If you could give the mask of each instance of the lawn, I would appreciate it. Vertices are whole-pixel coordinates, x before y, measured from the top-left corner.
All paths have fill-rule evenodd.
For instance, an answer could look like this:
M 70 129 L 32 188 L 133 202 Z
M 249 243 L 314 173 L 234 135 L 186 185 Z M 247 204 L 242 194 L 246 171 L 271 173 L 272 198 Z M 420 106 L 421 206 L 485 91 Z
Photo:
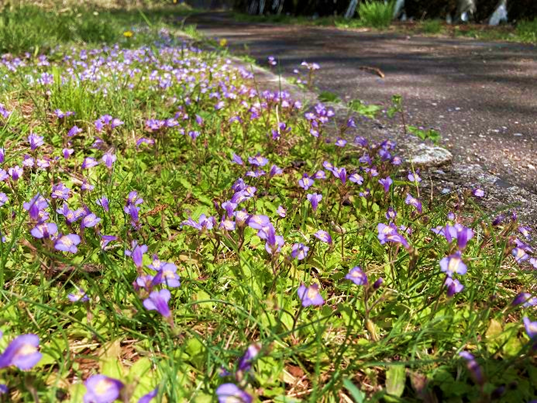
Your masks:
M 536 259 L 531 247 L 531 231 L 518 221 L 515 211 L 490 212 L 480 207 L 488 189 L 466 189 L 443 195 L 423 192 L 419 170 L 397 157 L 397 145 L 389 139 L 377 144 L 363 137 L 352 116 L 338 116 L 324 104 L 310 104 L 276 88 L 258 88 L 252 72 L 218 52 L 196 48 L 170 21 L 171 10 L 125 13 L 79 9 L 65 13 L 26 7 L 1 12 L 2 55 L 0 61 L 0 307 L 0 400 L 31 402 L 254 402 L 476 401 L 529 402 L 537 393 Z M 312 81 L 319 66 L 311 61 L 297 67 Z

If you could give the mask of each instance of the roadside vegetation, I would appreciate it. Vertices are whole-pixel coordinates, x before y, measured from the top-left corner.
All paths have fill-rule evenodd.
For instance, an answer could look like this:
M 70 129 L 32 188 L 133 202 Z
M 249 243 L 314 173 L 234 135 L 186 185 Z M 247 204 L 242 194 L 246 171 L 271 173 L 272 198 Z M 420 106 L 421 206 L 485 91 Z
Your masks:
M 346 19 L 342 17 L 324 17 L 316 18 L 300 16 L 296 17 L 282 15 L 278 16 L 253 16 L 240 13 L 234 13 L 234 18 L 238 21 L 263 23 L 286 24 L 310 26 L 333 27 L 344 29 L 368 29 L 376 31 L 398 33 L 408 35 L 424 35 L 458 37 L 497 41 L 506 41 L 526 43 L 537 43 L 537 21 L 520 21 L 515 26 L 507 25 L 496 27 L 480 24 L 467 23 L 463 24 L 448 24 L 440 20 L 423 20 L 402 22 L 384 18 L 378 15 L 360 19 Z
M 218 53 L 197 48 L 174 26 L 171 11 L 126 13 L 86 10 L 37 12 L 24 6 L 1 11 L 0 112 L 0 400 L 30 402 L 244 402 L 484 401 L 527 402 L 537 395 L 536 351 L 537 347 L 536 283 L 537 259 L 531 246 L 533 232 L 518 221 L 515 210 L 485 211 L 479 206 L 488 189 L 466 189 L 441 195 L 422 191 L 420 170 L 402 160 L 391 138 L 377 144 L 363 137 L 352 116 L 338 116 L 322 103 L 308 104 L 274 88 L 259 88 L 249 68 L 235 65 Z M 320 65 L 308 60 L 297 67 L 303 80 L 311 86 Z

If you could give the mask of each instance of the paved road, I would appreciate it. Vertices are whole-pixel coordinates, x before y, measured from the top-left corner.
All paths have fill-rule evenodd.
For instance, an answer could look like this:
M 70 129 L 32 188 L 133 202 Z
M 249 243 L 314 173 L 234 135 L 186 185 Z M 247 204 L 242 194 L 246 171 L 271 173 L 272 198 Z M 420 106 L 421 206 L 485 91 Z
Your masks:
M 388 106 L 393 94 L 401 94 L 405 100 L 411 124 L 437 128 L 442 135 L 444 146 L 452 150 L 458 162 L 478 163 L 488 172 L 501 178 L 502 186 L 516 185 L 537 195 L 537 46 L 506 43 L 489 43 L 472 40 L 412 36 L 309 27 L 272 25 L 234 22 L 226 13 L 211 12 L 190 17 L 186 22 L 196 24 L 200 31 L 209 37 L 226 38 L 231 49 L 237 54 L 248 54 L 264 65 L 269 55 L 279 57 L 283 75 L 293 76 L 292 70 L 305 60 L 320 64 L 317 82 L 320 89 L 336 93 L 343 99 L 359 99 Z M 385 75 L 384 79 L 361 69 L 364 66 L 379 68 Z M 398 122 L 385 122 L 392 125 Z

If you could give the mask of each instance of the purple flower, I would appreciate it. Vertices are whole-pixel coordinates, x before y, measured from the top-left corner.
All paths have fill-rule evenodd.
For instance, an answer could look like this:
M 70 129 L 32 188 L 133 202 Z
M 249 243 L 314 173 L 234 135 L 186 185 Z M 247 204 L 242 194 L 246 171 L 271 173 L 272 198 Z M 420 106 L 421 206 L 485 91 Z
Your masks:
M 283 172 L 283 170 L 276 165 L 272 165 L 270 170 L 269 173 L 269 177 L 271 178 L 277 175 L 281 175 Z
M 74 303 L 77 302 L 88 302 L 89 298 L 86 293 L 82 288 L 77 287 L 73 293 L 68 294 L 68 300 Z
M 0 181 L 4 181 L 9 178 L 8 174 L 7 173 L 4 169 L 0 169 Z
M 342 138 L 338 138 L 335 143 L 336 146 L 341 147 L 345 147 L 347 143 L 347 141 L 346 140 Z
M 273 254 L 278 253 L 281 249 L 284 244 L 284 240 L 282 236 L 276 235 L 275 230 L 272 224 L 267 225 L 269 226 L 264 227 L 258 231 L 258 235 L 261 239 L 266 240 L 265 248 L 268 254 Z
M 349 178 L 350 181 L 359 185 L 362 185 L 364 180 L 362 176 L 356 173 L 354 173 L 350 175 Z
M 409 171 L 407 177 L 410 182 L 418 183 L 422 180 L 420 176 L 419 175 L 419 170 L 416 170 L 416 172 Z
M 31 231 L 32 237 L 39 239 L 48 238 L 52 235 L 56 234 L 58 230 L 57 225 L 53 223 L 43 223 L 36 225 Z
M 81 169 L 89 169 L 98 165 L 100 163 L 91 157 L 86 157 L 83 162 L 81 167 L 83 168 Z
M 313 284 L 308 287 L 302 284 L 297 291 L 298 296 L 304 308 L 312 305 L 316 306 L 324 304 L 324 300 L 319 292 L 319 288 L 318 284 Z
M 138 401 L 138 403 L 148 403 L 150 402 L 157 396 L 158 392 L 158 387 L 153 390 L 140 398 Z
M 256 155 L 256 156 L 248 158 L 248 162 L 252 165 L 260 167 L 262 167 L 268 164 L 269 160 L 267 158 L 263 157 L 259 154 Z
M 261 350 L 261 346 L 259 343 L 255 343 L 250 345 L 243 356 L 238 360 L 237 370 L 241 372 L 245 372 L 250 371 L 253 360 L 257 357 Z
M 393 182 L 391 178 L 389 176 L 384 179 L 379 179 L 379 183 L 384 187 L 384 190 L 387 194 L 389 191 L 390 187 Z
M 525 261 L 529 259 L 530 257 L 527 253 L 525 248 L 523 247 L 517 246 L 512 250 L 512 254 L 518 264 L 520 264 Z
M 171 315 L 171 312 L 169 308 L 168 303 L 171 297 L 170 291 L 166 289 L 163 289 L 159 291 L 152 291 L 149 296 L 149 298 L 145 299 L 143 302 L 144 307 L 148 310 L 155 310 L 168 319 Z
M 445 273 L 450 277 L 455 273 L 463 275 L 467 272 L 467 267 L 464 263 L 461 256 L 461 252 L 458 251 L 452 255 L 443 258 L 440 262 L 441 271 Z
M 122 389 L 124 388 L 124 384 L 120 381 L 116 379 L 105 376 L 105 375 L 98 374 L 90 376 L 86 381 L 85 384 L 87 391 L 84 397 L 84 403 L 111 403 L 120 398 Z
M 110 153 L 106 153 L 102 158 L 103 163 L 104 162 L 108 169 L 112 169 L 112 167 L 115 161 L 116 161 L 116 157 L 115 155 Z
M 347 279 L 352 281 L 357 285 L 366 285 L 368 284 L 368 280 L 366 275 L 362 270 L 360 267 L 357 266 L 352 269 L 349 272 L 345 277 Z
M 277 62 L 274 56 L 269 56 L 268 59 L 268 64 L 271 66 L 276 66 L 277 64 Z
M 422 213 L 422 205 L 420 201 L 409 194 L 407 192 L 406 200 L 405 198 L 405 202 L 407 205 L 411 205 L 415 207 L 419 213 Z
M 162 283 L 171 288 L 176 288 L 180 286 L 180 278 L 177 272 L 177 267 L 173 263 L 169 263 L 165 262 L 155 277 L 156 278 L 155 283 Z
M 537 305 L 537 297 L 532 297 L 532 295 L 528 293 L 523 292 L 518 294 L 517 294 L 512 303 L 513 306 L 517 306 L 521 304 L 523 304 L 522 306 L 526 308 L 528 307 Z
M 308 194 L 307 196 L 307 200 L 310 201 L 313 211 L 316 211 L 318 207 L 319 202 L 322 200 L 322 195 L 320 194 L 315 193 L 313 194 Z
M 373 285 L 373 287 L 375 290 L 380 288 L 380 287 L 384 281 L 381 277 L 377 279 Z
M 73 254 L 78 251 L 77 246 L 81 243 L 81 239 L 78 235 L 74 234 L 67 234 L 69 235 L 64 235 L 57 239 L 54 246 L 56 250 L 73 253 Z
M 238 155 L 234 153 L 232 156 L 232 162 L 233 162 L 239 165 L 244 165 L 244 163 L 241 157 Z
M 347 179 L 347 173 L 345 168 L 340 168 L 334 167 L 333 171 L 332 169 L 332 173 L 336 178 L 340 179 L 343 184 L 345 184 Z
M 0 396 L 4 394 L 7 394 L 9 391 L 8 386 L 4 384 L 0 384 Z
M 51 196 L 54 199 L 60 199 L 67 200 L 69 199 L 70 189 L 66 187 L 63 183 L 60 183 L 53 186 Z
M 217 398 L 219 403 L 252 403 L 253 399 L 249 394 L 241 389 L 236 385 L 232 383 L 227 383 L 219 386 L 216 391 Z
M 264 215 L 252 215 L 248 220 L 247 225 L 250 227 L 254 229 L 260 230 L 271 225 L 269 217 L 268 217 Z
M 314 184 L 314 180 L 310 178 L 307 174 L 304 174 L 302 178 L 299 181 L 299 186 L 303 188 L 304 190 L 308 190 Z
M 17 337 L 12 341 L 0 356 L 0 369 L 13 366 L 25 371 L 34 367 L 42 358 L 42 354 L 38 352 L 39 342 L 39 337 L 34 334 L 25 334 Z
M 469 240 L 473 238 L 474 233 L 471 229 L 464 226 L 460 224 L 456 224 L 453 226 L 446 225 L 445 229 L 444 229 L 442 234 L 445 236 L 446 240 L 450 243 L 453 239 L 457 239 L 458 249 L 462 250 L 465 248 Z
M 65 148 L 62 150 L 62 154 L 64 158 L 64 159 L 68 159 L 74 152 L 74 149 L 69 148 Z
M 281 218 L 285 218 L 286 216 L 286 209 L 282 206 L 281 205 L 277 208 L 276 212 Z
M 309 247 L 306 246 L 301 243 L 295 243 L 292 247 L 292 251 L 291 255 L 292 257 L 297 259 L 298 260 L 302 260 L 306 258 L 309 250 Z
M 323 242 L 330 244 L 332 244 L 332 239 L 329 233 L 323 230 L 318 230 L 314 235 L 316 238 Z
M 391 207 L 389 207 L 385 215 L 386 218 L 391 221 L 395 220 L 395 219 L 397 216 L 397 212 Z
M 520 226 L 519 225 L 518 230 L 527 240 L 531 240 L 530 228 L 525 226 Z
M 444 284 L 447 288 L 447 297 L 451 297 L 455 294 L 461 292 L 464 288 L 464 286 L 456 279 L 452 279 L 451 277 L 447 276 L 446 277 Z
M 0 192 L 0 207 L 2 207 L 6 203 L 8 202 L 8 198 L 6 194 L 2 192 Z
M 105 212 L 109 212 L 109 202 L 107 198 L 108 197 L 103 196 L 103 197 L 97 200 L 96 203 L 98 205 L 102 207 Z
M 125 123 L 118 118 L 113 118 L 111 122 L 111 128 L 113 129 L 120 126 L 124 124 Z
M 71 224 L 78 220 L 78 218 L 80 218 L 77 213 L 69 209 L 68 205 L 65 202 L 62 207 L 57 209 L 57 213 L 64 216 L 68 224 Z
M 23 174 L 23 168 L 18 167 L 20 166 L 16 166 L 8 169 L 8 172 L 12 179 L 12 180 L 17 181 Z
M 474 189 L 472 193 L 475 197 L 481 198 L 484 197 L 485 193 L 483 189 L 477 188 L 478 189 Z
M 529 338 L 532 339 L 537 337 L 537 321 L 533 322 L 532 323 L 528 317 L 524 317 L 523 320 L 525 327 L 526 332 Z
M 30 145 L 32 151 L 36 150 L 36 149 L 44 144 L 43 136 L 40 136 L 36 134 L 32 133 L 28 136 L 28 141 Z
M 386 225 L 382 223 L 377 224 L 378 238 L 381 244 L 385 244 L 386 242 L 401 243 L 404 247 L 408 249 L 409 245 L 406 239 L 401 235 L 399 233 L 396 226 L 394 224 Z
M 106 248 L 110 242 L 118 240 L 116 236 L 108 235 L 102 235 L 101 238 L 101 247 L 102 249 L 106 249 Z
M 131 256 L 132 259 L 134 263 L 137 268 L 142 268 L 143 264 L 143 256 L 147 251 L 148 249 L 146 245 L 138 245 L 137 241 L 133 241 L 132 244 L 132 251 L 126 250 L 125 253 L 126 256 Z
M 82 132 L 82 129 L 78 128 L 75 124 L 68 132 L 68 137 L 72 137 Z
M 485 381 L 482 371 L 479 365 L 475 359 L 473 355 L 467 352 L 462 352 L 458 354 L 467 361 L 467 367 L 471 374 L 474 379 L 475 382 L 480 385 L 483 385 Z
M 90 213 L 83 218 L 81 224 L 81 228 L 89 228 L 93 227 L 99 223 L 102 220 L 93 213 Z

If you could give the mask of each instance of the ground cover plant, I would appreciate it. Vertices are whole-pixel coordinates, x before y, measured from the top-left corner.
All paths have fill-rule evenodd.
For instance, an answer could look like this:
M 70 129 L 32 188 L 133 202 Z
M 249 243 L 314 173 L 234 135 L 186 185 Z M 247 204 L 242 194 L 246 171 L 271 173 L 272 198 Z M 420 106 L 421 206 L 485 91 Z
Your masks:
M 170 30 L 128 25 L 113 44 L 99 46 L 82 44 L 53 47 L 45 53 L 2 54 L 0 65 L 0 187 L 0 331 L 0 393 L 5 401 L 133 402 L 372 401 L 529 401 L 537 393 L 535 268 L 530 230 L 517 222 L 516 212 L 504 211 L 498 215 L 480 211 L 479 202 L 486 188 L 435 196 L 422 191 L 419 171 L 398 158 L 396 145 L 389 139 L 379 144 L 369 141 L 350 115 L 338 117 L 323 104 L 308 105 L 282 91 L 258 88 L 252 73 L 215 53 L 197 49 Z M 311 61 L 297 67 L 309 81 L 321 66 Z

